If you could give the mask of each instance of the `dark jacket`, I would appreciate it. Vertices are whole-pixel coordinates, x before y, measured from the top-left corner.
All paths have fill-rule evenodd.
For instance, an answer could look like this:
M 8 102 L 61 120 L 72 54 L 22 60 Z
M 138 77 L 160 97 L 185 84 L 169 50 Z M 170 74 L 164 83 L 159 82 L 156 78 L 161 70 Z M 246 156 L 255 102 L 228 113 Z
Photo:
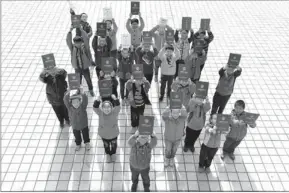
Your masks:
M 131 79 L 127 81 L 126 86 L 125 86 L 129 93 L 129 94 L 128 98 L 131 106 L 136 107 L 135 98 L 134 100 L 136 90 L 136 86 L 132 79 Z M 144 104 L 151 105 L 151 103 L 148 97 L 148 92 L 150 88 L 150 83 L 147 81 L 145 81 L 144 84 L 141 85 L 141 92 L 144 102 Z
M 242 69 L 240 70 L 236 70 L 232 75 L 226 76 L 225 73 L 226 70 L 223 68 L 222 67 L 219 71 L 220 78 L 219 79 L 218 84 L 216 88 L 216 92 L 223 96 L 231 95 L 233 93 L 234 87 L 235 82 L 237 77 L 239 77 L 241 75 Z
M 136 50 L 135 52 L 137 57 L 137 63 L 139 64 L 143 64 L 143 71 L 144 75 L 148 75 L 153 74 L 154 64 L 154 58 L 158 55 L 158 51 L 157 48 L 154 47 L 153 49 L 153 53 L 152 51 L 146 52 L 142 51 L 142 47 L 140 45 Z
M 111 39 L 107 36 L 106 37 L 106 45 L 104 46 L 99 46 L 98 43 L 98 36 L 94 36 L 92 43 L 92 45 L 95 55 L 96 70 L 99 71 L 100 71 L 101 67 L 101 57 L 110 57 L 110 53 L 112 45 L 112 43 Z
M 56 68 L 56 72 L 55 75 L 53 75 L 47 71 L 45 70 L 42 71 L 39 77 L 40 81 L 41 81 L 46 84 L 46 93 L 47 99 L 51 105 L 62 105 L 64 104 L 63 101 L 64 94 L 67 90 L 67 83 L 65 79 L 66 79 L 67 73 L 64 69 Z
M 87 22 L 81 21 L 81 26 L 82 24 L 83 29 L 87 34 L 87 35 L 89 39 L 92 35 L 92 29 L 89 23 Z M 76 31 L 76 35 L 81 36 L 80 29 L 79 31 L 77 27 Z M 71 14 L 72 15 L 76 15 L 74 11 L 70 12 Z
M 177 46 L 180 51 L 180 58 L 181 60 L 185 60 L 189 55 L 190 47 L 191 42 L 194 40 L 194 35 L 192 31 L 191 34 L 189 38 L 184 41 L 183 40 L 179 38 L 179 32 L 177 29 L 174 36 L 175 40 Z
M 129 52 L 130 54 L 128 58 L 124 58 L 121 53 L 121 51 L 118 51 L 117 54 L 117 58 L 119 63 L 118 70 L 118 75 L 120 79 L 126 80 L 130 79 L 132 72 L 133 58 L 133 54 L 134 54 L 133 50 L 129 49 Z
M 207 55 L 208 51 L 208 48 L 210 43 L 213 41 L 214 37 L 213 33 L 212 32 L 208 32 L 208 36 L 205 36 L 204 41 L 205 39 L 205 43 L 203 48 Z M 194 39 L 198 39 L 199 33 L 200 32 L 196 32 L 194 35 Z M 194 47 L 194 41 L 193 43 L 192 48 Z

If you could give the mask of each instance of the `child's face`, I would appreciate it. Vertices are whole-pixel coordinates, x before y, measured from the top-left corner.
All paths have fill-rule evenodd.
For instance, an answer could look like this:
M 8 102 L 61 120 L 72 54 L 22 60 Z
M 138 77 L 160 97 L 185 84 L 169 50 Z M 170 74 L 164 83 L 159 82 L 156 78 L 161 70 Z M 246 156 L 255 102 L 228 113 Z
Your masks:
M 84 22 L 88 22 L 87 21 L 88 16 L 86 14 L 82 14 L 81 16 L 81 20 Z
M 137 29 L 139 26 L 137 22 L 133 22 L 131 25 L 132 29 Z
M 237 115 L 241 114 L 244 110 L 244 108 L 238 105 L 235 105 L 234 109 Z
M 189 81 L 188 80 L 184 81 L 185 80 L 179 80 L 179 81 L 182 86 L 186 86 L 187 85 Z
M 215 114 L 213 115 L 212 116 L 211 121 L 213 125 L 216 125 L 217 119 L 217 115 Z
M 195 101 L 199 104 L 201 104 L 203 101 L 203 99 L 198 97 L 195 97 Z
M 165 33 L 165 27 L 161 26 L 158 28 L 159 35 L 164 35 Z
M 79 109 L 79 107 L 81 103 L 80 104 L 80 99 L 72 99 L 72 101 L 71 102 L 73 107 L 77 109 L 78 107 Z
M 173 51 L 169 49 L 168 48 L 165 52 L 166 56 L 171 56 L 173 53 Z
M 188 33 L 184 30 L 182 30 L 181 33 L 181 38 L 184 39 L 188 38 Z
M 204 39 L 205 37 L 205 33 L 200 33 L 198 37 L 200 39 Z
M 102 105 L 102 109 L 105 115 L 106 114 L 107 115 L 111 113 L 112 109 L 110 104 L 106 102 Z
M 129 53 L 128 49 L 123 49 L 121 53 L 124 58 L 127 58 L 129 55 L 128 51 Z
M 111 21 L 106 21 L 107 27 L 107 29 L 111 29 L 112 24 Z
M 144 44 L 143 47 L 144 51 L 146 52 L 150 51 L 150 46 L 152 45 L 148 44 Z
M 171 112 L 173 118 L 175 119 L 179 118 L 180 114 L 180 109 L 172 109 Z
M 139 135 L 137 139 L 140 144 L 143 145 L 147 143 L 149 139 L 149 136 L 147 135 Z

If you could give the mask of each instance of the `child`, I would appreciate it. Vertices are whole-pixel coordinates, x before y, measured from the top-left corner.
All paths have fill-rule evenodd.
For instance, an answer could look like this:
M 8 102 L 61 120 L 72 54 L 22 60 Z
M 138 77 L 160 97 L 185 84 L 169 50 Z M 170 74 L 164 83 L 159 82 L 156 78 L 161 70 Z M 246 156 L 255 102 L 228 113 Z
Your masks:
M 162 119 L 164 120 L 165 124 L 165 130 L 164 134 L 165 144 L 165 160 L 164 165 L 165 167 L 170 166 L 174 167 L 174 158 L 184 133 L 185 122 L 187 117 L 187 113 L 185 108 L 183 105 L 182 109 L 170 109 L 168 106 L 162 114 Z
M 185 61 L 185 64 L 191 67 L 191 78 L 190 78 L 192 82 L 196 83 L 200 79 L 201 75 L 201 68 L 202 64 L 206 61 L 207 57 L 206 59 L 205 51 L 204 50 L 200 52 L 196 51 L 194 52 L 192 51 Z
M 143 66 L 143 71 L 144 75 L 149 82 L 151 84 L 153 76 L 154 58 L 158 55 L 158 50 L 154 47 L 149 44 L 143 44 L 137 48 L 135 52 L 137 57 L 137 62 L 135 63 L 142 64 Z
M 110 52 L 112 44 L 112 42 L 111 40 L 108 36 L 104 37 L 97 36 L 96 33 L 93 39 L 92 46 L 94 50 L 95 55 L 96 73 L 99 79 L 99 73 L 101 69 L 101 58 L 104 57 L 110 57 Z
M 219 71 L 220 78 L 219 79 L 218 84 L 216 88 L 216 91 L 213 98 L 213 102 L 211 114 L 216 114 L 218 110 L 218 114 L 222 114 L 230 97 L 233 92 L 236 79 L 238 77 L 241 75 L 242 70 L 238 65 L 236 69 L 235 69 L 230 66 L 230 64 L 225 65 L 227 66 L 221 68 Z
M 171 89 L 171 85 L 173 81 L 175 73 L 176 73 L 176 62 L 180 57 L 180 53 L 179 49 L 176 46 L 168 45 L 166 43 L 165 47 L 162 48 L 158 55 L 158 56 L 162 62 L 161 65 L 161 88 L 159 101 L 162 102 L 164 97 L 166 85 L 167 83 L 167 95 L 169 99 Z
M 231 116 L 232 120 L 230 126 L 230 130 L 226 137 L 226 139 L 223 146 L 223 153 L 221 157 L 223 160 L 227 155 L 233 160 L 235 160 L 234 150 L 235 152 L 235 150 L 245 137 L 247 133 L 248 124 L 251 128 L 256 128 L 256 123 L 246 123 L 243 121 L 246 113 L 244 110 L 245 108 L 245 102 L 242 100 L 237 100 L 235 103 L 234 108 L 232 111 Z
M 139 116 L 144 114 L 145 107 L 146 103 L 147 105 L 151 105 L 150 101 L 148 97 L 148 93 L 150 88 L 150 84 L 146 79 L 144 76 L 142 80 L 136 80 L 133 76 L 133 78 L 126 82 L 126 88 L 129 93 L 128 97 L 130 105 L 131 105 L 131 124 L 132 128 L 131 133 L 136 133 L 134 132 L 138 129 L 139 123 Z
M 118 69 L 118 73 L 120 84 L 120 92 L 123 106 L 129 104 L 127 100 L 128 96 L 128 92 L 125 88 L 125 85 L 127 81 L 131 78 L 133 61 L 133 57 L 134 51 L 133 53 L 133 49 L 132 45 L 129 49 L 125 48 L 122 49 L 122 48 L 121 44 L 117 53 L 117 56 L 119 64 Z
M 190 99 L 189 106 L 189 114 L 187 120 L 185 143 L 183 150 L 186 153 L 189 149 L 193 154 L 195 150 L 195 149 L 194 145 L 200 134 L 205 123 L 206 118 L 206 114 L 210 109 L 210 103 L 208 99 L 208 96 L 205 100 L 203 99 L 198 97 L 194 94 L 193 98 Z
M 206 171 L 206 172 L 210 172 L 210 166 L 214 157 L 216 154 L 220 146 L 221 140 L 221 131 L 217 131 L 216 124 L 217 119 L 217 115 L 215 113 L 210 120 L 210 123 L 207 124 L 205 128 L 205 133 L 203 142 L 201 146 L 200 154 L 199 159 L 199 171 L 200 173 Z
M 117 93 L 118 82 L 115 76 L 116 75 L 115 71 L 117 71 L 116 70 L 112 71 L 110 75 L 105 75 L 103 71 L 100 71 L 99 80 L 100 81 L 105 79 L 107 80 L 111 80 L 112 90 L 112 94 L 114 94 L 118 99 L 118 91 Z M 107 98 L 102 98 L 102 100 L 104 100 Z
M 70 91 L 66 92 L 66 93 L 63 100 L 68 110 L 70 118 L 74 136 L 75 136 L 76 149 L 74 150 L 79 151 L 81 144 L 83 138 L 86 150 L 90 150 L 90 140 L 89 135 L 88 120 L 87 111 L 88 99 L 86 95 L 81 93 L 79 88 L 77 92 L 77 93 L 73 95 L 70 98 Z M 81 132 L 82 134 L 82 138 L 81 137 Z
M 69 117 L 67 109 L 63 101 L 64 94 L 67 90 L 67 82 L 65 81 L 67 74 L 66 70 L 59 68 L 55 67 L 53 68 L 45 68 L 41 73 L 39 77 L 39 80 L 46 84 L 46 93 L 47 99 L 52 106 L 53 109 L 60 123 L 60 127 L 63 128 L 64 126 L 64 120 L 69 126 L 70 124 Z
M 178 71 L 179 63 L 180 63 L 185 60 L 189 55 L 190 49 L 190 45 L 193 40 L 194 36 L 194 32 L 192 28 L 190 31 L 190 38 L 188 38 L 188 34 L 189 32 L 188 30 L 176 30 L 175 35 L 174 34 L 175 41 L 177 46 L 180 51 L 180 59 L 176 61 L 176 68 L 175 79 L 178 75 Z M 181 38 L 179 38 L 179 31 L 181 32 Z
M 117 96 L 111 95 L 112 100 L 113 98 L 112 103 L 109 101 L 103 101 L 102 103 L 100 101 L 100 97 L 98 97 L 98 99 L 94 101 L 93 109 L 95 113 L 99 116 L 99 122 L 98 135 L 102 138 L 104 145 L 106 156 L 106 161 L 107 163 L 116 161 L 116 157 L 117 143 L 117 138 L 119 134 L 118 120 L 118 116 L 120 111 L 120 105 L 119 100 L 115 97 Z M 100 109 L 100 102 L 101 103 L 101 107 Z
M 90 25 L 87 21 L 88 15 L 85 13 L 80 14 L 81 16 L 81 24 L 83 29 L 87 34 L 87 35 L 89 39 L 92 35 L 92 29 Z M 75 10 L 70 9 L 71 16 L 72 15 L 76 15 L 74 11 Z M 79 36 L 81 36 L 81 34 L 76 34 Z M 76 32 L 79 33 L 78 29 Z
M 175 81 L 172 84 L 171 89 L 175 92 L 182 92 L 183 94 L 183 104 L 186 110 L 188 111 L 188 105 L 191 98 L 195 92 L 196 86 L 189 78 L 187 81 L 179 80 L 178 76 Z
M 131 37 L 131 42 L 135 50 L 139 45 L 140 47 L 141 42 L 142 32 L 145 26 L 143 18 L 141 17 L 141 13 L 139 13 L 140 25 L 139 27 L 139 20 L 135 18 L 133 19 L 131 19 L 132 15 L 130 12 L 130 16 L 126 23 L 126 28 L 129 33 L 130 33 Z
M 71 28 L 67 35 L 67 40 L 66 38 L 67 45 L 71 52 L 71 61 L 72 65 L 75 70 L 75 73 L 78 73 L 80 76 L 80 85 L 82 81 L 82 75 L 85 78 L 88 86 L 89 90 L 91 96 L 94 96 L 93 87 L 92 80 L 91 82 L 90 72 L 89 68 L 91 64 L 91 57 L 89 54 L 90 52 L 88 47 L 90 46 L 84 42 L 87 42 L 88 38 L 85 32 L 81 29 L 82 34 L 81 38 L 80 36 L 75 36 L 77 37 L 73 38 L 74 44 L 72 44 L 72 33 L 73 28 Z
M 111 48 L 110 51 L 110 56 L 116 58 L 117 52 L 117 41 L 116 36 L 118 29 L 118 27 L 115 22 L 115 21 L 113 17 L 112 20 L 108 20 L 104 21 L 107 25 L 107 34 L 111 40 L 112 42 Z M 113 29 L 112 27 L 113 25 Z
M 165 26 L 158 25 L 156 26 L 150 30 L 150 34 L 152 34 L 154 40 L 154 44 L 157 49 L 158 52 L 164 47 L 166 40 L 165 36 L 166 30 L 174 30 L 169 26 L 167 25 Z M 155 68 L 154 66 L 155 74 L 155 82 L 159 81 L 158 80 L 158 74 L 159 68 L 161 65 L 161 60 L 160 60 L 157 55 L 155 58 Z
M 206 36 L 206 31 L 204 31 L 201 29 L 198 30 L 194 35 L 194 39 L 199 39 L 204 40 L 204 46 L 203 48 L 205 52 L 206 57 L 208 53 L 208 48 L 210 43 L 213 41 L 214 37 L 214 36 L 210 29 L 210 25 L 207 31 L 208 36 Z M 204 63 L 200 66 L 200 70 L 202 71 L 204 67 L 205 63 Z M 195 44 L 193 44 L 192 47 L 193 49 L 195 46 Z
M 130 167 L 132 175 L 132 183 L 131 192 L 136 192 L 137 190 L 139 174 L 141 174 L 143 183 L 144 191 L 145 192 L 150 192 L 150 180 L 149 173 L 150 169 L 151 153 L 152 149 L 156 147 L 157 143 L 157 138 L 153 133 L 151 136 L 145 135 L 139 135 L 139 131 L 135 131 L 137 132 L 129 138 L 128 143 L 131 148 L 130 157 Z

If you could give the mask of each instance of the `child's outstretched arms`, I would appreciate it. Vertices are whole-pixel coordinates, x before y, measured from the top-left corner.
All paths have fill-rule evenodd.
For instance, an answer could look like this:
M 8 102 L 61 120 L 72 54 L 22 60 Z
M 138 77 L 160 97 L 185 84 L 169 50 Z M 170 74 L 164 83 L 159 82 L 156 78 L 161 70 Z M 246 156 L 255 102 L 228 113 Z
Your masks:
M 101 111 L 99 107 L 101 102 L 100 103 L 100 98 L 102 97 L 98 96 L 96 100 L 94 102 L 93 106 L 93 110 L 95 113 L 99 115 Z

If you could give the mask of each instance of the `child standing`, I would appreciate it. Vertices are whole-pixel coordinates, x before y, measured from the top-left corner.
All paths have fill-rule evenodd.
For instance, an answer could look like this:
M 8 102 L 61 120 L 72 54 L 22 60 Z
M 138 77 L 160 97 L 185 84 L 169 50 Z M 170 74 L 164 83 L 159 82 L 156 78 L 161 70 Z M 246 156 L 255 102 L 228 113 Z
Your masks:
M 63 128 L 64 126 L 64 120 L 68 125 L 70 124 L 68 112 L 63 100 L 64 95 L 67 90 L 67 83 L 65 79 L 66 79 L 67 73 L 65 70 L 60 68 L 55 67 L 53 68 L 45 68 L 41 73 L 39 77 L 39 80 L 46 84 L 46 93 L 47 99 L 52 106 L 53 109 L 60 123 L 60 127 Z
M 143 66 L 143 71 L 144 75 L 149 82 L 151 84 L 153 76 L 154 58 L 158 55 L 158 49 L 149 44 L 143 44 L 137 48 L 135 52 L 137 57 L 136 63 L 138 64 L 142 64 Z
M 111 48 L 110 51 L 110 56 L 116 58 L 117 52 L 117 41 L 116 36 L 118 29 L 118 27 L 116 23 L 115 22 L 114 18 L 111 19 L 113 20 L 107 20 L 105 21 L 107 25 L 107 34 L 110 38 L 112 42 Z M 113 25 L 113 29 L 112 27 Z
M 221 68 L 219 71 L 220 78 L 219 79 L 218 84 L 216 88 L 216 91 L 213 98 L 213 103 L 212 108 L 211 115 L 214 114 L 219 113 L 217 114 L 222 114 L 230 97 L 233 92 L 236 79 L 238 77 L 241 75 L 242 70 L 238 65 L 236 69 L 232 68 L 230 64 L 225 65 L 227 66 Z
M 200 79 L 201 75 L 201 65 L 205 62 L 207 58 L 206 57 L 204 49 L 203 51 L 199 52 L 191 52 L 191 53 L 187 58 L 185 61 L 185 64 L 191 67 L 191 78 L 190 78 L 192 82 L 196 83 Z
M 165 36 L 166 30 L 174 30 L 169 26 L 167 25 L 165 26 L 158 25 L 156 26 L 150 30 L 150 35 L 151 33 L 154 40 L 154 44 L 157 49 L 158 52 L 163 48 L 166 42 L 166 40 Z M 159 81 L 158 80 L 158 74 L 159 68 L 161 65 L 161 60 L 160 60 L 157 55 L 155 58 L 155 64 L 154 68 L 155 72 L 155 82 Z
M 140 25 L 139 27 L 139 20 L 135 18 L 133 19 L 131 19 L 132 15 L 130 12 L 130 16 L 126 23 L 126 28 L 129 33 L 130 33 L 131 37 L 131 42 L 135 50 L 139 45 L 140 47 L 141 42 L 142 32 L 145 26 L 145 24 L 143 18 L 141 17 L 141 13 L 139 13 Z
M 87 35 L 89 39 L 92 35 L 92 29 L 89 23 L 87 22 L 88 16 L 86 13 L 82 13 L 80 14 L 81 16 L 81 24 L 83 29 L 87 34 Z M 76 15 L 74 11 L 75 10 L 70 9 L 71 16 L 72 15 Z M 79 36 L 81 36 L 81 34 L 76 34 Z M 77 32 L 78 33 L 79 33 L 78 29 Z
M 144 114 L 145 107 L 146 103 L 147 105 L 151 105 L 150 101 L 148 97 L 148 93 L 150 88 L 150 84 L 146 79 L 144 76 L 142 80 L 136 80 L 133 76 L 133 78 L 126 82 L 126 89 L 128 90 L 129 94 L 128 96 L 129 102 L 131 106 L 131 124 L 132 128 L 131 133 L 135 133 L 138 128 L 139 124 L 139 116 Z
M 166 85 L 167 83 L 167 96 L 169 99 L 171 89 L 171 85 L 173 81 L 175 73 L 176 73 L 176 62 L 180 57 L 180 53 L 179 49 L 175 46 L 169 45 L 164 45 L 166 46 L 162 48 L 158 55 L 158 56 L 162 62 L 161 65 L 161 74 L 162 72 L 161 79 L 161 88 L 159 101 L 162 102 L 164 97 Z
M 165 144 L 165 160 L 164 165 L 165 167 L 170 166 L 174 167 L 174 158 L 176 154 L 178 148 L 181 142 L 184 132 L 185 122 L 187 117 L 187 113 L 185 108 L 183 105 L 182 109 L 171 109 L 168 106 L 162 114 L 162 119 L 164 120 L 165 124 L 165 130 L 164 134 Z
M 201 146 L 200 154 L 199 159 L 199 171 L 200 173 L 206 171 L 206 172 L 210 172 L 210 167 L 213 159 L 217 152 L 221 142 L 221 131 L 218 131 L 216 126 L 217 116 L 215 113 L 210 120 L 210 123 L 207 124 L 205 128 L 205 133 L 203 142 Z
M 100 102 L 100 97 L 98 97 L 98 99 L 94 101 L 93 109 L 95 113 L 99 116 L 99 122 L 98 135 L 102 138 L 105 150 L 106 156 L 106 161 L 107 163 L 116 161 L 116 157 L 117 143 L 117 138 L 119 134 L 118 120 L 118 116 L 120 111 L 120 105 L 119 101 L 114 94 L 111 96 L 112 100 L 112 104 L 110 101 L 106 101 Z M 100 109 L 100 105 L 101 103 L 101 107 Z
M 139 135 L 138 131 L 136 131 L 136 133 L 129 138 L 128 143 L 131 148 L 130 157 L 130 167 L 132 175 L 132 183 L 131 192 L 136 192 L 137 190 L 139 174 L 141 174 L 143 183 L 144 191 L 145 192 L 150 192 L 150 180 L 149 173 L 150 169 L 151 153 L 152 149 L 156 147 L 157 143 L 157 138 L 153 133 L 151 136 L 145 135 Z
M 182 92 L 183 94 L 183 104 L 186 110 L 188 111 L 188 105 L 191 98 L 195 92 L 196 88 L 196 86 L 189 78 L 187 81 L 181 80 L 177 77 L 175 81 L 173 82 L 171 87 L 172 91 L 177 92 Z
M 183 150 L 186 153 L 189 149 L 193 154 L 195 150 L 195 149 L 194 145 L 200 134 L 205 124 L 206 117 L 206 113 L 210 110 L 210 103 L 207 96 L 205 100 L 194 95 L 190 100 L 189 105 L 189 114 L 187 120 L 185 143 Z
M 232 109 L 231 117 L 230 130 L 226 137 L 226 139 L 223 146 L 223 153 L 221 157 L 224 160 L 225 156 L 229 156 L 232 160 L 235 160 L 234 150 L 235 152 L 235 150 L 245 137 L 247 133 L 248 124 L 251 128 L 256 128 L 256 123 L 246 123 L 243 121 L 246 114 L 245 110 L 244 112 L 245 106 L 245 102 L 242 100 L 237 100 L 235 103 L 233 111 Z
M 125 86 L 126 82 L 130 79 L 132 74 L 133 57 L 134 51 L 133 53 L 133 49 L 132 45 L 129 49 L 125 48 L 122 48 L 121 44 L 118 50 L 117 55 L 117 56 L 119 64 L 118 69 L 118 73 L 120 84 L 120 93 L 122 101 L 122 106 L 127 105 L 129 104 L 127 100 L 128 98 L 128 92 L 125 88 Z
M 75 136 L 76 149 L 74 150 L 79 151 L 81 144 L 83 138 L 86 150 L 90 150 L 90 140 L 89 135 L 88 120 L 87 111 L 88 99 L 86 95 L 81 93 L 79 88 L 77 92 L 74 96 L 73 94 L 70 98 L 70 91 L 66 92 L 65 96 L 64 97 L 64 103 L 68 110 L 70 118 L 74 136 Z M 82 138 L 81 137 L 81 132 L 82 134 Z

